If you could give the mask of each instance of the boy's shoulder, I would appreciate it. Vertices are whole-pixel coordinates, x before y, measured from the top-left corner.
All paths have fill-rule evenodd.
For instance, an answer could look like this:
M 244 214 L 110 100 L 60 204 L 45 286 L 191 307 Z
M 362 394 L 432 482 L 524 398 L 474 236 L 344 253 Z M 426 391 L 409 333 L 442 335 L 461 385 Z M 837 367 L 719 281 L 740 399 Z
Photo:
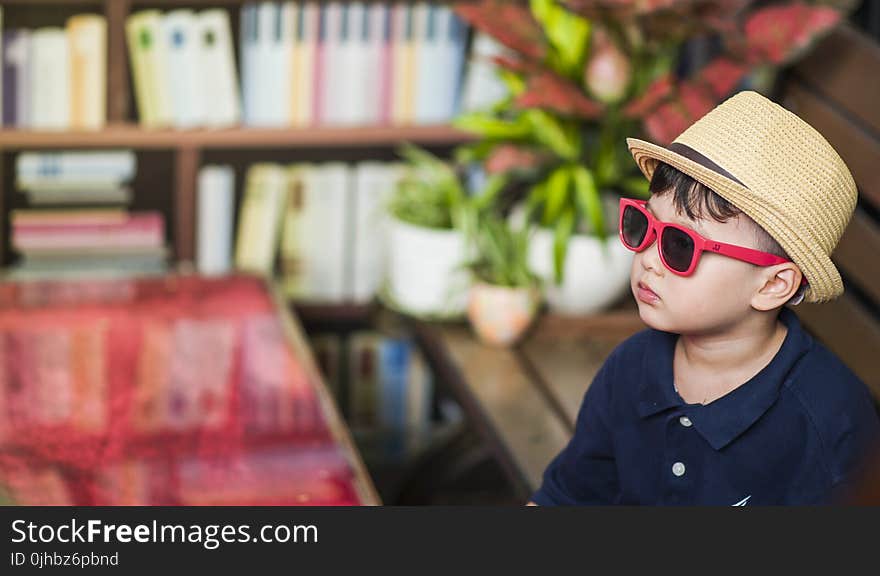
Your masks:
M 819 417 L 826 413 L 830 419 L 838 415 L 848 413 L 853 405 L 868 403 L 873 405 L 879 400 L 873 396 L 865 383 L 832 351 L 823 344 L 811 337 L 808 348 L 803 356 L 795 366 L 784 384 L 784 390 L 796 397 L 812 415 Z

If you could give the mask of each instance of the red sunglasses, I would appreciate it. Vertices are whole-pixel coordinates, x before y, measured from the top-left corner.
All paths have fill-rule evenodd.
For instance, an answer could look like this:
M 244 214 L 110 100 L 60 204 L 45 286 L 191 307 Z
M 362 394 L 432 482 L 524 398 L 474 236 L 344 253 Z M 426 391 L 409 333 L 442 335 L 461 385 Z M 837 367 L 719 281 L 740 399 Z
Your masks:
M 647 201 L 627 198 L 621 198 L 619 232 L 621 240 L 625 247 L 635 252 L 641 252 L 647 248 L 659 237 L 659 254 L 664 266 L 674 273 L 683 276 L 692 275 L 703 251 L 708 251 L 761 266 L 768 266 L 791 261 L 776 255 L 749 248 L 728 244 L 707 239 L 692 229 L 676 224 L 658 221 L 646 208 Z M 804 277 L 801 284 L 807 284 Z

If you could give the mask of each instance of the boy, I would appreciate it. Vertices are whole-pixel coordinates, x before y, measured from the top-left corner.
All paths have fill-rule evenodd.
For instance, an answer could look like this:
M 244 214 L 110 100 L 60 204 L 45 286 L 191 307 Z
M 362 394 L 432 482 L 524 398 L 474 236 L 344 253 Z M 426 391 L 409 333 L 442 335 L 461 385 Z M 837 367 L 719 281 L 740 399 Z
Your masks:
M 630 281 L 641 318 L 648 327 L 614 349 L 586 392 L 571 442 L 547 467 L 542 486 L 531 498 L 535 504 L 777 505 L 833 503 L 858 479 L 859 468 L 880 446 L 880 418 L 867 388 L 836 356 L 808 335 L 786 304 L 827 301 L 843 292 L 842 280 L 829 256 L 849 221 L 857 200 L 856 186 L 846 165 L 821 135 L 795 115 L 757 93 L 748 90 L 731 97 L 688 128 L 667 148 L 630 138 L 627 142 L 636 162 L 650 182 L 650 201 L 621 200 L 620 239 L 634 254 Z

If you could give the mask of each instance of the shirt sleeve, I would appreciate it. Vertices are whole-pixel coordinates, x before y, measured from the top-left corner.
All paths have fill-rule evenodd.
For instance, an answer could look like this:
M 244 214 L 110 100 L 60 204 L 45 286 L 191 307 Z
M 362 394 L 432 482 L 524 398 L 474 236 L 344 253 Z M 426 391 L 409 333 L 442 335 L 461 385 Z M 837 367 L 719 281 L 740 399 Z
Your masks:
M 551 462 L 545 470 L 541 487 L 532 495 L 532 501 L 541 506 L 564 505 L 612 504 L 618 498 L 618 482 L 612 435 L 606 421 L 611 405 L 610 356 L 595 377 L 587 391 L 580 407 L 576 423 L 575 433 L 567 445 Z

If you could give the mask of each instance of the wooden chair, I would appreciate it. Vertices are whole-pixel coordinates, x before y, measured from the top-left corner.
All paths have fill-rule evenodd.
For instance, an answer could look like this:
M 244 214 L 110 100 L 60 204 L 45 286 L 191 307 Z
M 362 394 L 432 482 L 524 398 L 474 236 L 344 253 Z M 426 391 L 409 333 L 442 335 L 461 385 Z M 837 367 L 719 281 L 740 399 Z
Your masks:
M 859 189 L 859 202 L 853 218 L 832 257 L 844 279 L 845 291 L 843 296 L 829 303 L 800 305 L 794 308 L 807 330 L 836 354 L 865 382 L 880 406 L 880 217 L 880 75 L 880 44 L 848 25 L 842 27 L 823 41 L 785 75 L 775 99 L 817 129 L 840 154 L 851 170 Z

